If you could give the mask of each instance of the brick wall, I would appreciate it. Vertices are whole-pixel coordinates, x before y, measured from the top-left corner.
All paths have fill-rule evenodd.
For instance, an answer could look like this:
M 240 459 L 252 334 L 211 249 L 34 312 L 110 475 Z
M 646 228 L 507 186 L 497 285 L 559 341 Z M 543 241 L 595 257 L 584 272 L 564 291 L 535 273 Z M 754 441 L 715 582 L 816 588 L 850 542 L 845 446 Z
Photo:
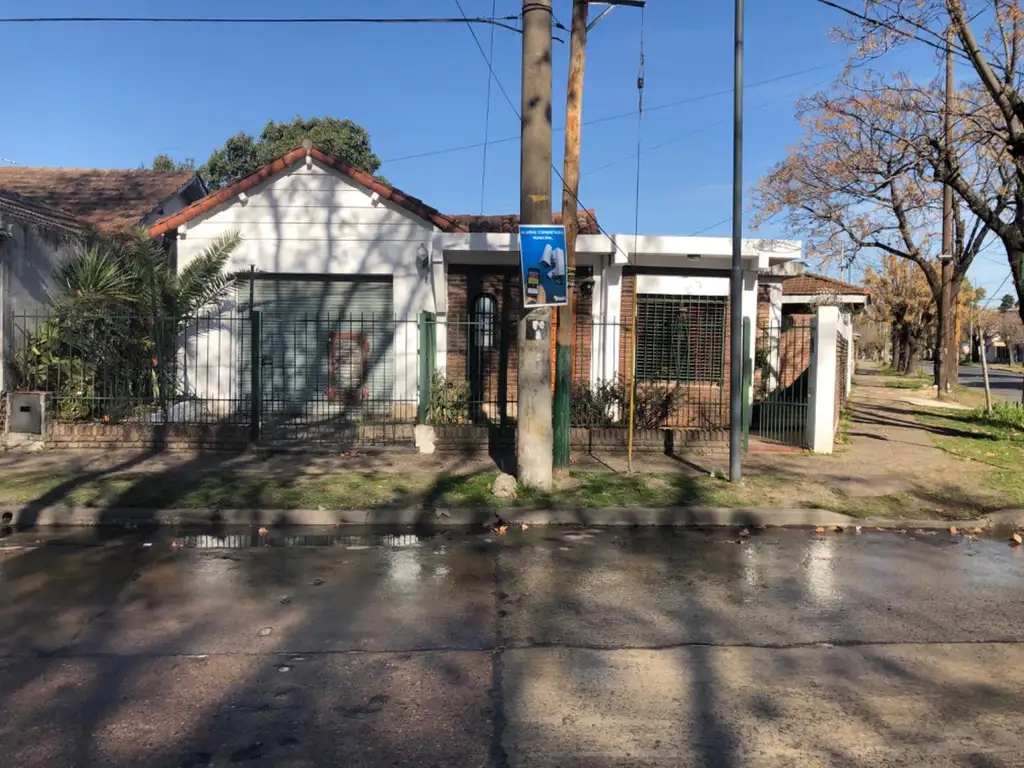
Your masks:
M 720 431 L 695 429 L 665 429 L 661 430 L 639 430 L 634 433 L 633 451 L 642 454 L 654 453 L 681 456 L 694 456 L 727 452 L 728 444 Z M 513 451 L 515 443 L 515 428 L 500 430 L 496 427 L 478 426 L 440 426 L 435 428 L 435 449 L 442 453 L 482 453 L 488 451 Z M 572 428 L 570 435 L 571 448 L 574 452 L 591 453 L 626 453 L 628 445 L 628 430 L 621 428 L 589 429 L 584 428 Z
M 55 423 L 50 426 L 45 443 L 48 448 L 59 449 L 87 449 L 156 448 L 171 450 L 211 449 L 216 450 L 244 450 L 248 446 L 249 430 L 247 426 L 215 424 L 205 425 L 94 424 L 86 423 Z
M 446 365 L 449 376 L 465 381 L 470 379 L 470 359 L 471 351 L 478 366 L 475 398 L 490 404 L 501 403 L 503 396 L 507 403 L 515 403 L 517 398 L 517 324 L 522 305 L 521 276 L 518 267 L 495 265 L 450 265 L 448 272 L 448 311 Z M 574 357 L 574 378 L 585 381 L 589 378 L 592 336 L 589 325 L 593 299 L 580 290 L 578 283 L 592 274 L 591 267 L 578 267 L 577 272 L 575 314 L 577 318 Z M 481 293 L 494 295 L 497 317 L 493 347 L 481 351 L 471 350 L 471 335 L 476 328 L 471 322 L 472 303 Z M 554 350 L 556 331 L 552 328 L 552 346 Z

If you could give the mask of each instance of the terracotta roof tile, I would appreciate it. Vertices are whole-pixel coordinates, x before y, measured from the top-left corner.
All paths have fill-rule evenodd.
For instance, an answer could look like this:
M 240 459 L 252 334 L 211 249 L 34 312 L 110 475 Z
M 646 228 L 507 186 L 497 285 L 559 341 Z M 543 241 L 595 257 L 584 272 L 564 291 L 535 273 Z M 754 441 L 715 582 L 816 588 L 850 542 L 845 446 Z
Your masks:
M 450 216 L 467 227 L 470 232 L 505 233 L 517 233 L 519 228 L 520 216 L 515 214 L 505 215 L 469 215 L 460 214 Z M 589 209 L 577 212 L 577 218 L 579 225 L 579 234 L 600 234 L 595 212 Z M 562 220 L 561 212 L 555 212 L 552 217 L 554 224 L 560 224 Z
M 303 146 L 297 148 L 228 186 L 208 195 L 182 210 L 153 224 L 149 231 L 152 236 L 162 235 L 177 228 L 198 216 L 226 202 L 239 194 L 252 188 L 296 163 L 304 160 L 308 148 Z M 336 170 L 396 205 L 407 210 L 423 220 L 431 222 L 443 231 L 466 231 L 462 225 L 422 201 L 391 186 L 364 171 L 347 165 L 312 146 L 308 151 L 315 160 Z
M 865 288 L 832 278 L 820 275 L 805 273 L 806 274 L 791 277 L 782 281 L 783 295 L 817 295 L 828 294 L 869 296 L 870 292 Z
M 8 190 L 0 189 L 0 215 L 9 215 L 21 221 L 74 234 L 80 234 L 92 228 L 90 224 L 66 213 L 43 205 Z
M 138 223 L 157 206 L 183 188 L 195 176 L 194 172 L 160 172 L 145 170 L 105 169 L 85 169 L 13 166 L 0 168 L 0 188 L 7 189 L 44 206 L 60 210 L 106 231 L 125 229 Z

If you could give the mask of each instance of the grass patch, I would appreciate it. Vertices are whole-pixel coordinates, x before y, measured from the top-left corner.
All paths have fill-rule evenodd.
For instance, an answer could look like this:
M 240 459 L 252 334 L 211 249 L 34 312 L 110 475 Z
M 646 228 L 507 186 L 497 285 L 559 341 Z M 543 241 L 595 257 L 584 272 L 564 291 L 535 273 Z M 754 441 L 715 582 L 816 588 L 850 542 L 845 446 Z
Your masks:
M 932 377 L 918 376 L 910 376 L 909 375 L 889 379 L 884 382 L 884 387 L 895 389 L 922 389 L 929 386 L 933 383 Z
M 1024 472 L 1020 471 L 1024 463 L 1024 408 L 1016 404 L 1005 403 L 994 407 L 990 418 L 983 409 L 960 412 L 930 412 L 918 415 L 919 420 L 939 431 L 933 439 L 937 447 L 951 454 L 978 463 L 977 469 L 965 468 L 980 491 L 995 495 L 1001 499 L 1001 506 L 1007 507 L 1024 505 Z
M 30 503 L 67 504 L 97 508 L 146 509 L 314 509 L 320 507 L 339 510 L 402 507 L 445 508 L 523 506 L 627 507 L 706 506 L 741 506 L 764 502 L 763 493 L 776 485 L 773 478 L 752 478 L 739 487 L 705 475 L 692 476 L 675 473 L 641 473 L 630 475 L 597 471 L 576 471 L 560 479 L 557 489 L 549 493 L 521 487 L 518 499 L 498 500 L 490 493 L 496 472 L 456 474 L 370 472 L 346 472 L 328 476 L 287 476 L 238 471 L 184 474 L 126 473 L 99 477 L 83 474 L 8 473 L 0 481 L 0 506 L 15 506 Z

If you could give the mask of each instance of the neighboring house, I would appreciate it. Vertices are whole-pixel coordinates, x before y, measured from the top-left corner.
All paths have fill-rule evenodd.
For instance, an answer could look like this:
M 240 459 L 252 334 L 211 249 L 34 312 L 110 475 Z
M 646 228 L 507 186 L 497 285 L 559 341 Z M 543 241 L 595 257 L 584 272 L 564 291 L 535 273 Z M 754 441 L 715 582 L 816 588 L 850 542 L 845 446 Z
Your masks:
M 990 363 L 1005 364 L 1024 363 L 1024 345 L 1018 344 L 1008 344 L 1004 338 L 998 333 L 986 334 L 985 345 L 986 361 Z
M 17 338 L 19 331 L 15 323 L 16 318 L 39 310 L 48 298 L 56 265 L 74 249 L 79 239 L 90 227 L 86 223 L 61 211 L 54 210 L 0 188 L 0 391 L 4 390 L 10 375 L 9 366 L 13 349 L 27 340 Z
M 436 354 L 429 367 L 472 384 L 475 398 L 493 403 L 487 418 L 514 416 L 516 370 L 514 325 L 521 303 L 516 216 L 488 217 L 449 215 L 305 144 L 250 175 L 151 225 L 150 234 L 173 238 L 172 252 L 180 270 L 221 234 L 235 229 L 244 237 L 228 269 L 253 272 L 225 314 L 248 308 L 249 294 L 264 317 L 258 346 L 266 403 L 263 408 L 328 417 L 339 403 L 378 404 L 397 420 L 414 416 L 421 379 L 421 336 L 416 326 L 422 312 L 436 318 Z M 577 339 L 576 380 L 595 384 L 628 375 L 632 357 L 632 326 L 636 296 L 638 379 L 652 383 L 668 380 L 684 382 L 714 398 L 718 423 L 728 418 L 729 345 L 728 340 L 730 238 L 603 235 L 592 211 L 583 211 L 577 244 L 576 305 Z M 229 408 L 247 402 L 253 344 L 245 336 L 246 325 L 226 322 L 197 329 L 196 343 L 189 342 L 186 364 L 189 393 Z M 800 257 L 800 243 L 744 241 L 743 315 L 756 318 L 758 272 Z M 194 349 L 215 350 L 201 360 Z
M 100 230 L 110 232 L 126 229 L 139 224 L 149 224 L 165 216 L 172 214 L 205 196 L 210 191 L 196 172 L 159 172 L 147 170 L 58 168 L 10 166 L 0 168 L 0 188 L 16 193 L 41 205 L 62 211 L 84 221 Z

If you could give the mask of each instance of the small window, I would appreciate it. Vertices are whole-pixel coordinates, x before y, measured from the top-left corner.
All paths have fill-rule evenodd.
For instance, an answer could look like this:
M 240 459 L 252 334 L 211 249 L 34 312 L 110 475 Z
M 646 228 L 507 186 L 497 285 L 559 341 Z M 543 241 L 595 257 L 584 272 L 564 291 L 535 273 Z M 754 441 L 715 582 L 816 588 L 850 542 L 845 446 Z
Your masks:
M 719 383 L 724 382 L 727 297 L 707 296 L 681 296 L 642 294 L 637 296 L 637 323 L 636 376 L 639 381 L 688 382 L 710 382 Z
M 493 349 L 495 344 L 495 325 L 497 313 L 496 300 L 495 295 L 488 293 L 483 293 L 476 296 L 472 305 L 471 320 L 474 346 L 479 350 L 486 350 Z

